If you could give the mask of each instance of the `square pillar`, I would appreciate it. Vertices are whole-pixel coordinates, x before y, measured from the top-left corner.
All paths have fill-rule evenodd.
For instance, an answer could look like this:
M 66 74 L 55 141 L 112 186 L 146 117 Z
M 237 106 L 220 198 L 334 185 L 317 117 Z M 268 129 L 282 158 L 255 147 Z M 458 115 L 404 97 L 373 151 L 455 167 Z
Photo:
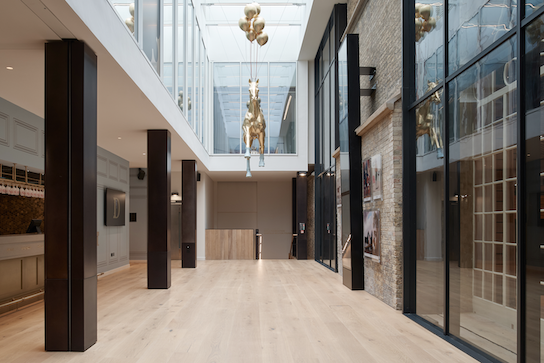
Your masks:
M 47 175 L 47 189 L 45 203 L 45 218 L 47 222 L 45 234 L 45 346 L 46 351 L 84 351 L 93 345 L 97 339 L 97 140 L 97 57 L 87 44 L 74 40 L 45 43 L 45 171 Z
M 170 209 L 171 181 L 171 136 L 169 130 L 148 130 L 147 167 L 148 179 L 147 183 L 148 195 L 148 233 L 147 256 L 148 289 L 168 289 L 171 285 L 171 262 L 170 239 L 171 216 Z
M 197 199 L 197 179 L 196 160 L 182 160 L 182 252 L 182 268 L 196 268 L 196 233 L 197 223 L 196 219 Z

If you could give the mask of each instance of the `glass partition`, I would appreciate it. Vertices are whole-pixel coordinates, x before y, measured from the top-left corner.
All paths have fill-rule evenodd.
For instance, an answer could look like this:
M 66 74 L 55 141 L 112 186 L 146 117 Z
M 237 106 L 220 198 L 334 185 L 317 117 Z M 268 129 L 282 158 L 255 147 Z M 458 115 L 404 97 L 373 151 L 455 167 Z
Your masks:
M 112 0 L 112 4 L 115 9 L 127 27 L 136 39 L 138 39 L 138 26 L 139 22 L 138 13 L 138 0 Z
M 501 37 L 516 25 L 517 9 L 517 0 L 461 0 L 449 3 L 448 17 L 449 23 L 448 35 L 449 41 L 449 74 L 460 68 L 479 53 Z
M 198 25 L 195 21 L 195 32 L 193 41 L 194 47 L 194 93 L 193 91 L 194 99 L 194 111 L 193 115 L 194 119 L 194 130 L 198 138 L 200 138 L 201 114 L 202 102 L 201 104 L 200 72 L 200 30 Z
M 187 106 L 186 88 L 185 83 L 186 77 L 185 73 L 186 55 L 185 47 L 186 43 L 185 31 L 186 17 L 185 19 L 186 11 L 185 13 L 186 3 L 182 0 L 178 0 L 177 13 L 177 84 L 177 92 L 176 96 L 178 105 L 184 114 L 186 114 Z
M 544 71 L 544 25 L 544 15 L 542 15 L 526 27 L 525 59 L 526 79 L 526 87 L 525 91 L 526 105 L 525 135 L 521 135 L 526 141 L 526 152 L 523 158 L 525 166 L 526 194 L 526 214 L 525 225 L 519 226 L 525 230 L 527 244 L 525 256 L 526 264 L 525 268 L 526 278 L 525 286 L 526 292 L 526 305 L 527 362 L 544 362 L 544 233 L 544 85 L 543 81 Z
M 416 87 L 417 91 L 416 98 L 419 98 L 432 89 L 437 86 L 437 82 L 440 82 L 444 77 L 443 50 L 444 52 L 444 20 L 443 1 L 424 0 L 416 2 L 416 10 L 415 19 L 416 43 L 415 47 L 416 51 L 416 60 L 415 64 L 416 76 Z
M 516 362 L 517 331 L 516 326 L 517 317 L 516 290 L 517 285 L 516 268 L 517 241 L 516 234 L 517 209 L 516 204 L 517 172 L 516 167 L 517 137 L 517 111 L 511 103 L 518 88 L 514 66 L 516 45 L 515 39 L 511 39 L 456 78 L 449 86 L 453 102 L 450 108 L 450 129 L 455 132 L 449 143 L 450 154 L 449 167 L 450 177 L 448 202 L 450 225 L 450 332 L 455 335 L 490 352 L 505 361 Z
M 443 142 L 441 135 L 435 132 L 443 122 L 443 90 L 441 89 L 434 93 L 415 109 L 416 121 L 416 177 L 417 181 L 416 200 L 416 239 L 417 243 L 416 252 L 417 257 L 416 262 L 417 287 L 416 294 L 416 313 L 439 327 L 444 327 L 444 246 L 444 229 L 442 218 L 444 211 L 442 196 L 444 192 L 444 161 L 443 157 L 436 148 L 431 149 L 424 147 L 430 140 L 439 145 Z
M 213 76 L 214 80 L 213 89 L 214 95 L 213 116 L 214 154 L 237 154 L 241 153 L 241 128 L 242 108 L 240 78 L 240 63 L 214 63 L 214 69 Z
M 158 74 L 161 74 L 160 63 L 160 58 L 161 54 L 160 47 L 161 34 L 160 17 L 160 0 L 143 0 L 143 21 L 142 28 L 143 32 L 142 45 L 143 50 L 147 57 Z
M 194 12 L 193 6 L 190 1 L 187 6 L 187 19 L 186 17 L 187 25 L 187 35 L 186 39 L 187 43 L 186 47 L 187 81 L 187 109 L 186 116 L 187 114 L 187 119 L 191 127 L 194 128 L 194 110 L 193 112 L 194 104 Z
M 162 76 L 163 82 L 171 94 L 174 97 L 174 66 L 173 62 L 174 52 L 174 17 L 173 0 L 165 0 L 163 7 L 163 72 Z
M 269 147 L 270 153 L 281 154 L 291 154 L 296 153 L 296 63 L 270 63 L 270 113 L 267 122 L 267 132 L 269 139 Z

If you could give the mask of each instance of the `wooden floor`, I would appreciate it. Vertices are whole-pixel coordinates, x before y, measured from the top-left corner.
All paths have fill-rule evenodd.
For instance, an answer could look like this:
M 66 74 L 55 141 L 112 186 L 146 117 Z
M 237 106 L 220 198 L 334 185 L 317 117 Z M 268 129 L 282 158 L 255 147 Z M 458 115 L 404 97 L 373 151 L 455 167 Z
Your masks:
M 473 359 L 375 298 L 363 291 L 350 291 L 342 285 L 340 277 L 313 261 L 281 260 L 262 260 L 258 261 L 199 261 L 196 269 L 172 268 L 172 287 L 168 290 L 146 290 L 146 265 L 142 263 L 132 264 L 131 268 L 100 278 L 98 284 L 98 342 L 85 353 L 44 352 L 43 302 L 0 318 L 0 361 L 5 362 L 82 362 L 105 363 L 134 362 L 273 362 L 473 362 Z

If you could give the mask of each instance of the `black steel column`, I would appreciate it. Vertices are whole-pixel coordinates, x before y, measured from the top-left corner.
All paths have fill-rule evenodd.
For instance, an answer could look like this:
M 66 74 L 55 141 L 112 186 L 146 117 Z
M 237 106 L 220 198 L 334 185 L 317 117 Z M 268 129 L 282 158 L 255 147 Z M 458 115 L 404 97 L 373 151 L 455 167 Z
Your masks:
M 196 230 L 197 190 L 197 179 L 196 160 L 182 160 L 182 268 L 196 268 Z
M 347 34 L 344 41 L 347 41 L 348 85 L 348 131 L 349 153 L 349 168 L 350 218 L 351 242 L 351 290 L 358 290 L 364 289 L 364 269 L 363 246 L 363 218 L 362 205 L 363 201 L 362 188 L 363 183 L 362 176 L 362 142 L 360 137 L 355 133 L 355 129 L 360 125 L 360 87 L 359 64 L 359 37 L 355 34 Z
M 296 256 L 297 260 L 307 260 L 307 233 L 306 229 L 307 221 L 307 174 L 305 173 L 298 173 L 296 180 L 296 219 L 297 237 L 296 242 L 297 246 L 296 251 Z
M 148 289 L 168 289 L 171 285 L 171 262 L 170 239 L 171 216 L 170 211 L 171 179 L 171 136 L 169 130 L 148 130 L 148 140 L 147 161 L 148 179 L 147 183 L 148 195 L 148 232 L 147 255 Z
M 97 58 L 93 51 L 84 43 L 74 40 L 45 43 L 45 171 L 48 176 L 45 209 L 45 218 L 47 222 L 45 240 L 45 349 L 49 351 L 85 351 L 97 341 L 97 256 L 96 241 L 97 219 Z

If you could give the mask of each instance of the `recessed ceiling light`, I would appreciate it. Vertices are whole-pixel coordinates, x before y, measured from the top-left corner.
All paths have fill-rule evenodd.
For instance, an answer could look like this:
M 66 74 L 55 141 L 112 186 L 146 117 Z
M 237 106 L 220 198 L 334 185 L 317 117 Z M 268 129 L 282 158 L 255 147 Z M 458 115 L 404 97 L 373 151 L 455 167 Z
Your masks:
M 6 69 L 11 70 L 15 69 L 14 68 L 10 66 L 7 66 Z
M 145 156 L 146 154 L 144 151 L 143 155 Z
M 118 137 L 118 140 L 121 140 L 121 137 Z

